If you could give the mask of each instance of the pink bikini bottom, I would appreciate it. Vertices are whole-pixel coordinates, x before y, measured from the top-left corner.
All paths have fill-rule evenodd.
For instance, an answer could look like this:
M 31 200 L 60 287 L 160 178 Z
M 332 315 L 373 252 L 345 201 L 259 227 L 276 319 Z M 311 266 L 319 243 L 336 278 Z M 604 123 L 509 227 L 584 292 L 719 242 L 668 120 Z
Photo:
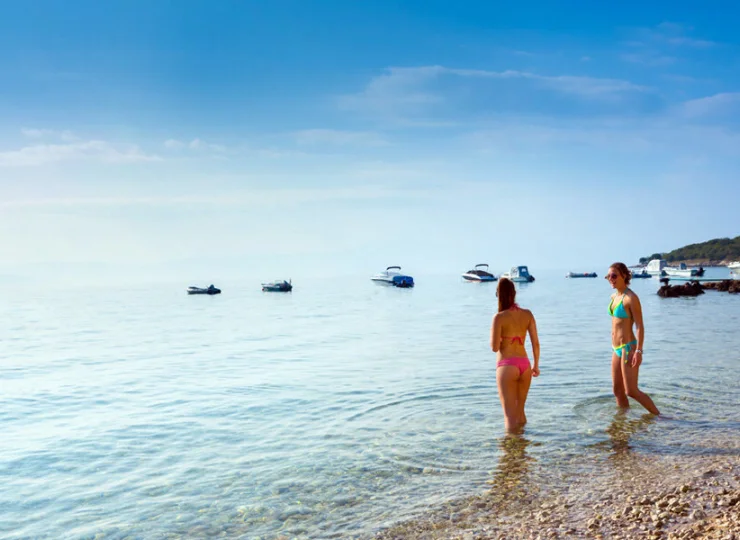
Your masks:
M 511 358 L 506 358 L 502 359 L 497 362 L 497 367 L 508 366 L 515 366 L 519 368 L 520 375 L 524 373 L 531 368 L 530 362 L 527 357 L 513 357 Z

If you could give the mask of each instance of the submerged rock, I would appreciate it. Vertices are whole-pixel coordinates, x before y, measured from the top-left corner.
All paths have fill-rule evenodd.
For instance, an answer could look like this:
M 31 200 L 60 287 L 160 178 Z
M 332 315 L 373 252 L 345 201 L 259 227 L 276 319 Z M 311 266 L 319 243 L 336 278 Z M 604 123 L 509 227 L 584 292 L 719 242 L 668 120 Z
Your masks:
M 705 289 L 708 289 L 737 294 L 740 293 L 740 280 L 724 280 L 720 282 L 716 282 L 706 283 L 701 286 Z
M 701 284 L 695 281 L 688 282 L 680 285 L 669 285 L 667 279 L 661 281 L 663 284 L 658 291 L 658 295 L 665 298 L 681 297 L 685 296 L 694 297 L 705 293 Z

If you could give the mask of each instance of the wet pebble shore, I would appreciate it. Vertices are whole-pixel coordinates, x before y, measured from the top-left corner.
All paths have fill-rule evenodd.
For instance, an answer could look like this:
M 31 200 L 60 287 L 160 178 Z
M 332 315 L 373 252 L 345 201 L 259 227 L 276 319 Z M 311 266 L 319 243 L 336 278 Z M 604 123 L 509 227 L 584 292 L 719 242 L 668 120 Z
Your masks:
M 405 539 L 457 539 L 468 540 L 489 539 L 608 538 L 689 539 L 697 538 L 740 540 L 740 458 L 734 450 L 724 455 L 659 458 L 631 457 L 615 467 L 613 463 L 598 473 L 574 474 L 558 487 L 541 481 L 528 483 L 526 478 L 516 478 L 513 484 L 500 483 L 484 494 L 452 503 L 422 519 L 401 524 L 376 534 L 376 540 Z

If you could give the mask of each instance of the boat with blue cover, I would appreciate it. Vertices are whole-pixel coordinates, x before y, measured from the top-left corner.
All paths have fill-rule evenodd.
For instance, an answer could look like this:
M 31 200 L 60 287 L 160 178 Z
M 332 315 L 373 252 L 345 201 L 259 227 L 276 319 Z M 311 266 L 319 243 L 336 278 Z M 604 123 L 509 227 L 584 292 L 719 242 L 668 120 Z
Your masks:
M 597 276 L 596 272 L 584 273 L 570 272 L 564 277 L 569 278 L 596 278 Z
M 399 266 L 388 266 L 386 270 L 372 276 L 371 280 L 378 283 L 394 286 L 400 288 L 410 288 L 414 287 L 414 281 L 413 277 L 400 273 L 401 267 Z

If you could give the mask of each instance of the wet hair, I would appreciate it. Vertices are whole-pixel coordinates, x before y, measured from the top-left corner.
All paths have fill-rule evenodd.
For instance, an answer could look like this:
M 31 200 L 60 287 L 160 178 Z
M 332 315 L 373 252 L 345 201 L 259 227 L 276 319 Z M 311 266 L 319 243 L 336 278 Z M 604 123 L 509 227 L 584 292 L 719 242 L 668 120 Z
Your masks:
M 498 307 L 498 311 L 501 312 L 506 310 L 513 306 L 515 302 L 516 290 L 513 282 L 507 278 L 500 278 L 497 287 Z
M 614 269 L 621 274 L 624 278 L 625 284 L 629 285 L 632 276 L 631 272 L 625 264 L 621 262 L 615 262 L 609 266 Z

